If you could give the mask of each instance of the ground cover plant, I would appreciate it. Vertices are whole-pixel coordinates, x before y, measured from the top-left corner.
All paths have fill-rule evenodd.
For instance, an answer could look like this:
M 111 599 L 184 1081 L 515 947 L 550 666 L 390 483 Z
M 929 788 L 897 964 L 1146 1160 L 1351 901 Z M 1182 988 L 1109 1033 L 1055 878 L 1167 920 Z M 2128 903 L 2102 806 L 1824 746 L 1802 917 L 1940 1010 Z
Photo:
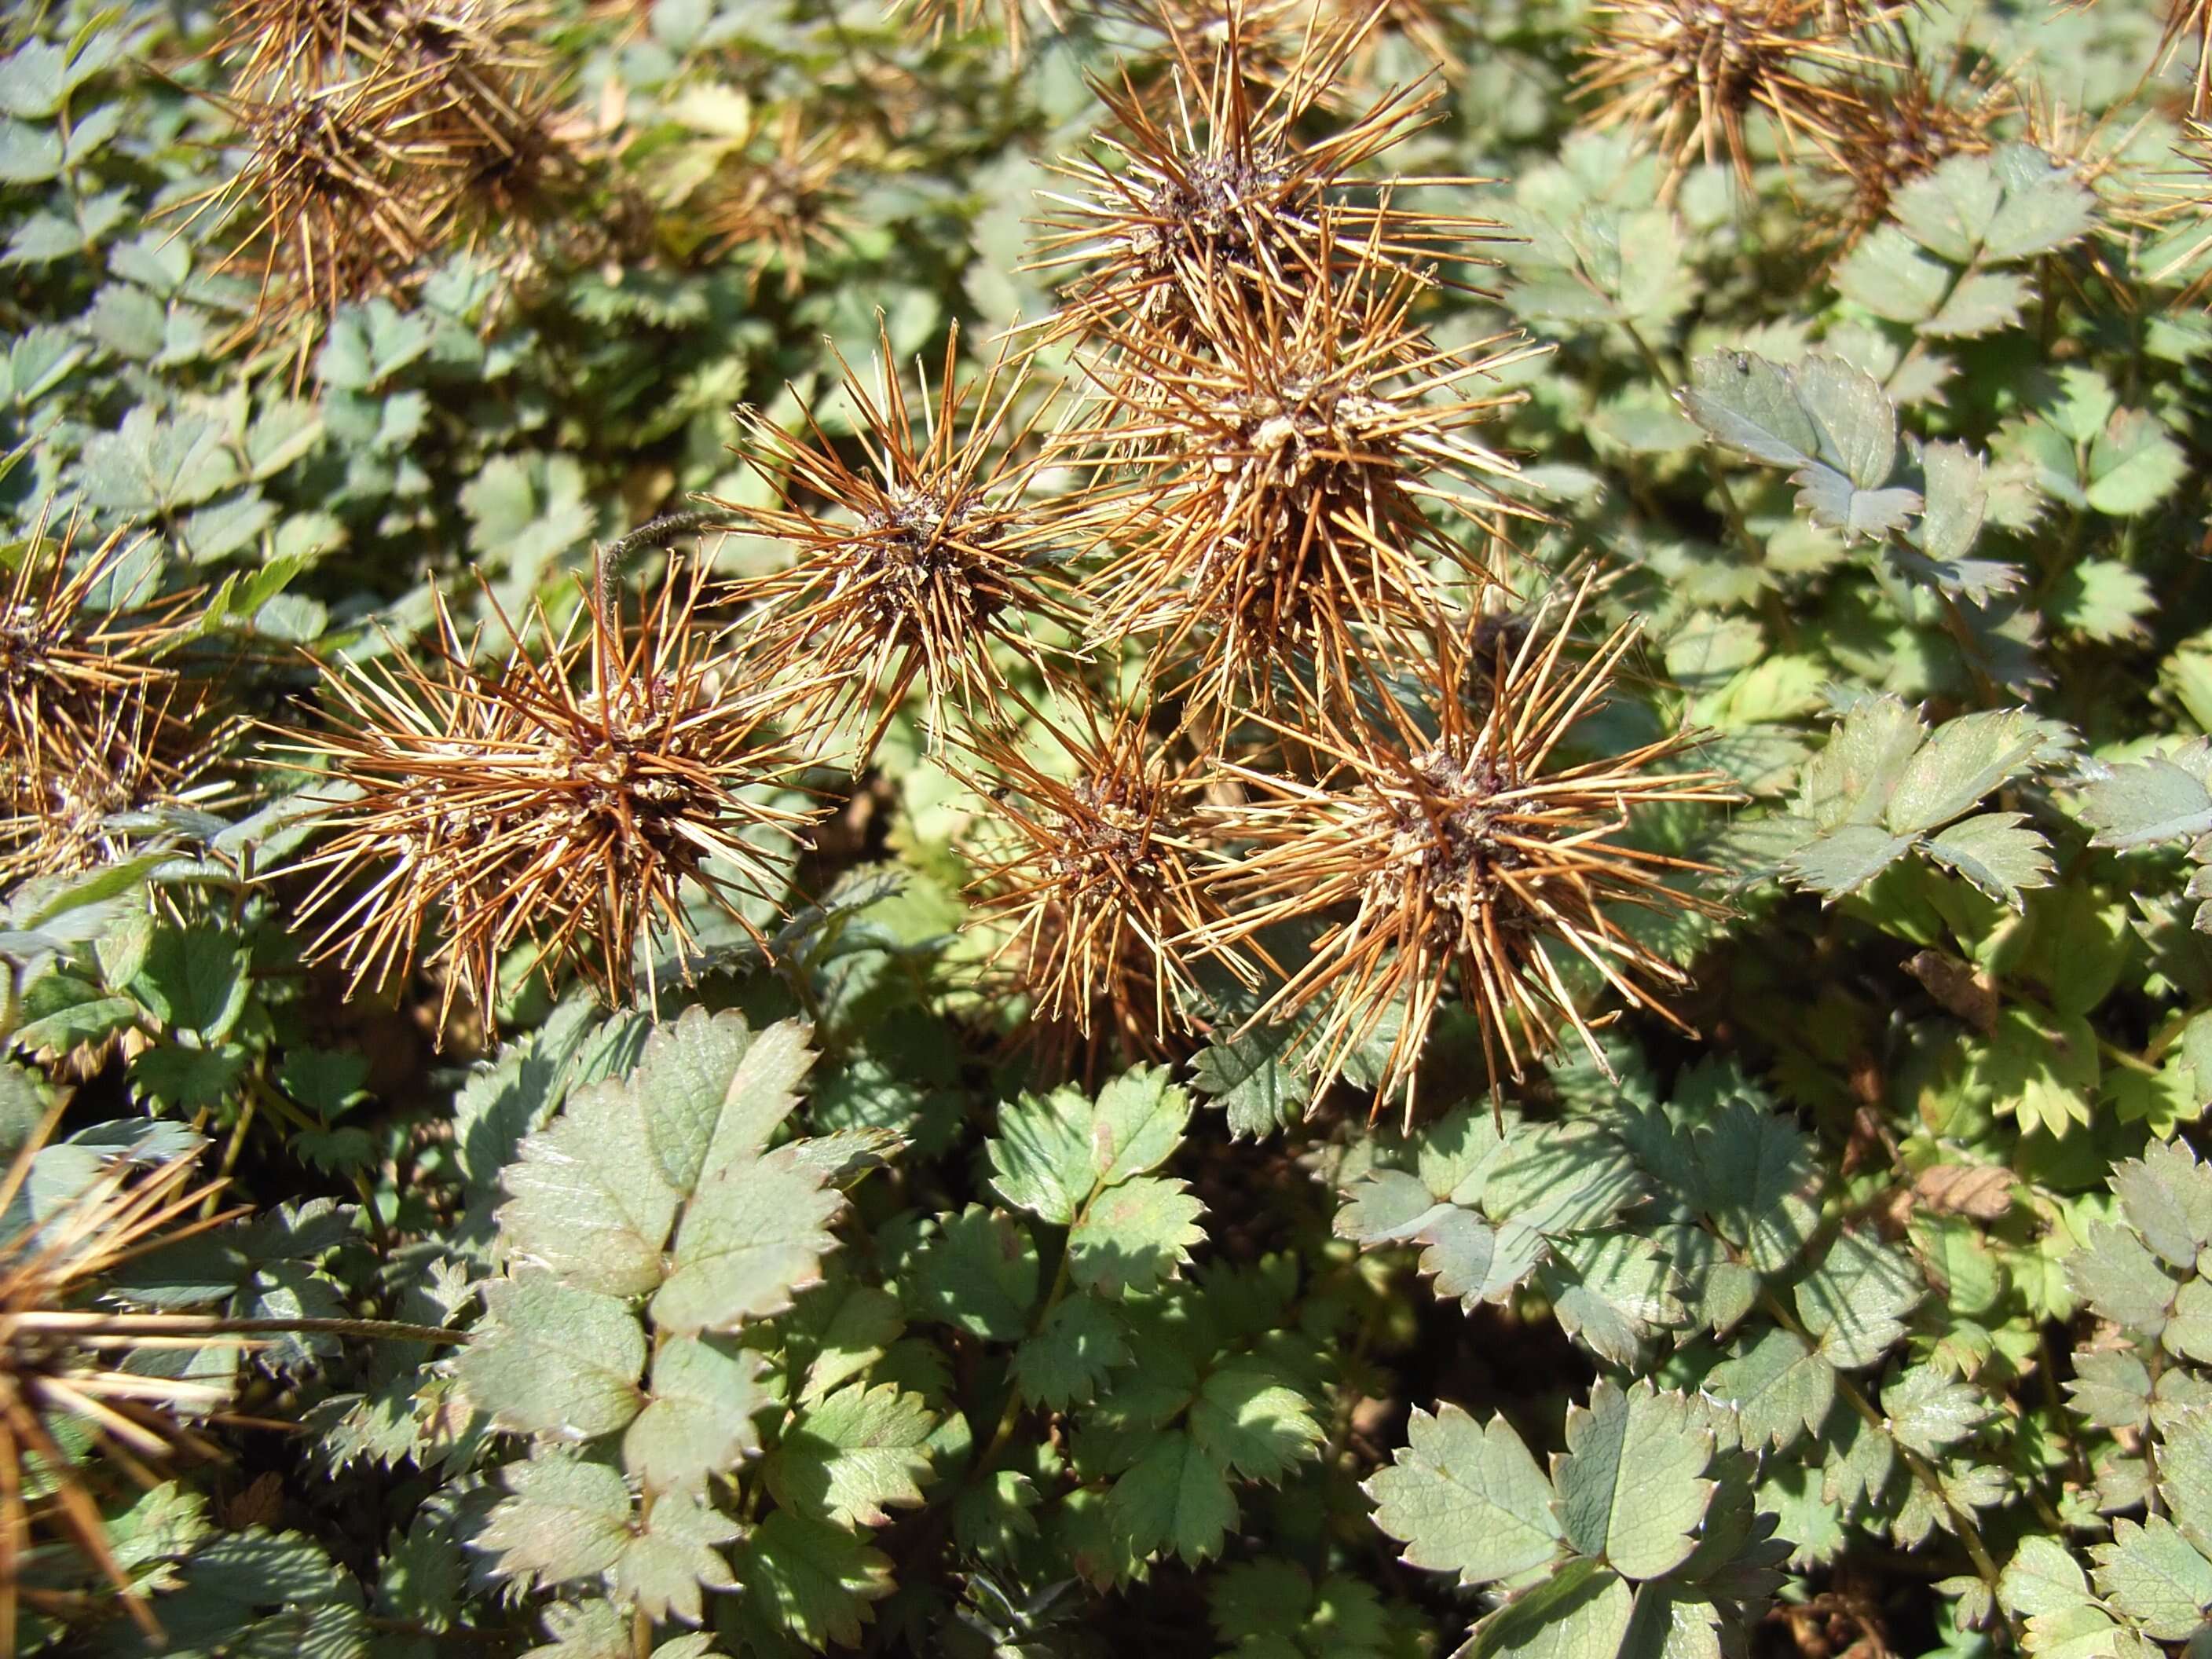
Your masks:
M 0 1651 L 385 1658 L 888 1655 L 1721 1659 L 2000 1654 L 2139 1659 L 2212 1641 L 2212 543 L 2198 450 L 2212 431 L 2212 7 L 1756 0 L 232 0 L 12 11 L 0 61 Z

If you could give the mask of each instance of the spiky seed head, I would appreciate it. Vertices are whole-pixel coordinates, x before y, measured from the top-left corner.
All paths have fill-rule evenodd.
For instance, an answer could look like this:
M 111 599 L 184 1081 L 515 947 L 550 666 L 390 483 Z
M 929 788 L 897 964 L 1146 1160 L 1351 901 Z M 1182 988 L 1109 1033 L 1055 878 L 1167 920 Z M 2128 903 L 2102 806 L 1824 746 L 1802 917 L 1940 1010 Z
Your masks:
M 1223 773 L 1248 799 L 1209 812 L 1219 835 L 1249 849 L 1215 879 L 1237 940 L 1279 924 L 1313 919 L 1326 923 L 1307 960 L 1271 1000 L 1261 1018 L 1310 1019 L 1321 1086 L 1340 1076 L 1349 1059 L 1401 1016 L 1381 1069 L 1376 1106 L 1402 1093 L 1411 1121 L 1418 1065 L 1438 1012 L 1454 994 L 1479 1025 L 1495 1086 L 1572 1030 L 1602 1067 L 1607 1063 L 1567 975 L 1582 966 L 1632 1005 L 1674 1018 L 1652 988 L 1681 981 L 1680 970 L 1622 927 L 1621 907 L 1714 912 L 1713 903 L 1670 880 L 1706 867 L 1639 848 L 1624 836 L 1637 809 L 1666 802 L 1721 802 L 1736 798 L 1712 773 L 1662 769 L 1691 740 L 1679 734 L 1601 760 L 1565 764 L 1557 752 L 1577 722 L 1602 706 L 1635 632 L 1626 624 L 1584 655 L 1570 649 L 1585 588 L 1539 616 L 1510 652 L 1494 651 L 1485 697 L 1465 696 L 1468 630 L 1446 631 L 1418 710 L 1389 699 L 1384 730 L 1305 729 L 1299 735 L 1331 763 L 1316 781 L 1226 763 Z
M 756 288 L 770 270 L 781 270 L 784 294 L 795 296 L 803 288 L 813 252 L 836 250 L 858 228 L 844 176 L 866 149 L 863 136 L 837 124 L 809 126 L 804 109 L 793 103 L 760 118 L 730 162 L 707 187 L 702 228 L 707 247 L 718 257 L 741 257 L 748 266 L 748 283 Z
M 1439 349 L 1409 319 L 1413 280 L 1370 265 L 1287 307 L 1265 294 L 1255 310 L 1229 309 L 1191 346 L 1153 331 L 1108 333 L 1109 360 L 1097 369 L 1101 419 L 1062 434 L 1057 447 L 1079 462 L 1141 479 L 1116 551 L 1090 581 L 1096 638 L 1110 644 L 1146 636 L 1157 684 L 1201 711 L 1269 708 L 1283 672 L 1326 702 L 1349 696 L 1362 662 L 1422 656 L 1421 639 L 1442 599 L 1432 563 L 1456 565 L 1471 582 L 1485 580 L 1481 553 L 1431 520 L 1434 506 L 1493 536 L 1510 514 L 1532 517 L 1490 483 L 1515 469 L 1468 434 L 1518 399 L 1494 377 L 1528 352 L 1516 337 L 1482 341 L 1462 353 Z
M 910 27 L 933 45 L 940 42 L 947 33 L 967 33 L 981 27 L 990 9 L 988 0 L 895 0 L 896 9 L 903 12 Z M 1017 61 L 1022 58 L 1030 27 L 1031 0 L 999 0 L 998 9 L 1009 55 Z M 1065 25 L 1056 0 L 1036 0 L 1035 9 L 1050 29 L 1058 30 Z
M 1211 314 L 1264 292 L 1285 307 L 1297 306 L 1346 264 L 1378 265 L 1430 283 L 1438 265 L 1492 264 L 1469 252 L 1469 245 L 1498 238 L 1496 221 L 1420 210 L 1405 198 L 1425 185 L 1484 184 L 1481 179 L 1372 178 L 1369 163 L 1431 119 L 1443 88 L 1433 84 L 1388 92 L 1318 139 L 1302 136 L 1308 116 L 1330 95 L 1376 18 L 1324 33 L 1309 27 L 1293 61 L 1261 86 L 1250 13 L 1239 9 L 1218 41 L 1203 42 L 1170 23 L 1174 63 L 1164 83 L 1142 90 L 1127 70 L 1119 86 L 1097 86 L 1114 124 L 1099 139 L 1102 156 L 1056 167 L 1070 188 L 1052 193 L 1032 269 L 1066 272 L 1052 338 L 1143 328 L 1180 333 Z
M 234 241 L 222 268 L 258 264 L 259 295 L 252 326 L 329 313 L 347 301 L 404 293 L 430 239 L 427 226 L 441 185 L 432 179 L 449 161 L 441 149 L 422 136 L 416 83 L 404 75 L 372 74 L 314 89 L 222 100 L 239 129 L 245 158 L 228 182 L 186 203 L 193 217 L 211 210 L 220 215 Z
M 1900 35 L 1895 38 L 1899 56 L 1863 64 L 1838 82 L 1849 99 L 1835 107 L 1827 137 L 1813 162 L 1815 170 L 1834 182 L 1837 202 L 1832 210 L 1844 247 L 1849 247 L 1885 217 L 1898 191 L 1954 155 L 1987 154 L 1996 124 L 2018 112 L 2019 100 L 2013 82 L 1989 65 L 1954 59 L 1934 68 L 1917 58 Z
M 1196 968 L 1206 957 L 1248 982 L 1252 972 L 1236 951 L 1212 942 L 1225 921 L 1198 879 L 1209 855 L 1191 833 L 1198 781 L 1194 762 L 1174 759 L 1149 736 L 1142 715 L 1124 710 L 1103 726 L 1086 702 L 1080 728 L 1039 720 L 1043 754 L 1000 731 L 986 735 L 957 769 L 983 803 L 970 836 L 975 924 L 995 937 L 994 989 L 1020 1004 L 1033 1030 L 1070 1031 L 1086 1044 L 1111 1037 L 1127 1054 L 1158 1054 L 1202 1002 Z
M 879 323 L 878 352 L 869 375 L 858 374 L 840 358 L 843 391 L 867 458 L 852 465 L 807 408 L 803 438 L 749 412 L 738 453 L 788 505 L 769 507 L 716 501 L 738 533 L 777 543 L 794 556 L 787 571 L 738 586 L 738 596 L 763 606 L 752 632 L 752 655 L 780 684 L 805 686 L 794 721 L 829 731 L 864 705 L 874 707 L 860 746 L 870 751 L 907 691 L 919 684 L 933 742 L 945 732 L 948 705 L 970 714 L 1006 685 L 994 647 L 1047 668 L 1033 623 L 1075 628 L 1057 569 L 1083 510 L 1080 500 L 1044 503 L 1033 495 L 1043 450 L 1031 440 L 1053 403 L 1049 388 L 1032 398 L 1029 365 L 1005 343 L 979 380 L 960 377 L 957 328 L 950 332 L 936 382 L 918 362 L 911 395 Z
M 143 1361 L 155 1351 L 248 1346 L 222 1330 L 224 1321 L 197 1315 L 129 1312 L 95 1299 L 107 1274 L 123 1261 L 229 1221 L 236 1212 L 212 1213 L 221 1180 L 202 1182 L 196 1173 L 201 1139 L 150 1132 L 141 1145 L 118 1148 L 89 1170 L 73 1163 L 42 1195 L 40 1217 L 0 1237 L 0 1652 L 14 1653 L 21 1601 L 40 1604 L 39 1577 L 25 1571 L 44 1537 L 82 1556 L 117 1594 L 140 1627 L 158 1640 L 160 1626 L 110 1544 L 99 1497 L 120 1480 L 149 1488 L 178 1456 L 214 1455 L 191 1421 L 225 1404 L 230 1390 L 219 1382 L 178 1377 Z M 59 1121 L 60 1103 L 0 1171 L 0 1214 L 9 1213 Z
M 441 210 L 462 220 L 472 244 L 544 221 L 578 167 L 578 157 L 555 120 L 550 59 L 531 34 L 542 18 L 540 9 L 501 0 L 397 0 L 386 12 L 384 64 L 410 80 L 417 120 L 410 135 L 417 147 L 441 153 L 446 163 Z
M 1725 155 L 1740 178 L 1748 180 L 1753 155 L 1746 122 L 1761 110 L 1772 123 L 1785 157 L 1803 142 L 1828 143 L 1851 100 L 1831 81 L 1861 61 L 1850 41 L 1849 21 L 1823 0 L 1601 0 L 1600 26 L 1577 80 L 1582 92 L 1598 100 L 1592 118 L 1598 126 L 1626 125 L 1656 146 L 1676 177 L 1694 161 L 1714 163 Z
M 348 77 L 365 58 L 374 56 L 383 40 L 385 6 L 377 0 L 228 0 L 222 11 L 222 32 L 212 53 L 231 66 L 233 83 L 241 87 L 270 88 L 278 84 L 313 90 Z
M 427 963 L 444 975 L 441 1028 L 464 994 L 493 1030 L 501 961 L 519 946 L 552 972 L 573 968 L 617 1003 L 635 992 L 641 955 L 648 994 L 658 993 L 654 951 L 693 951 L 692 904 L 710 904 L 758 939 L 744 902 L 780 902 L 785 876 L 774 842 L 796 843 L 817 813 L 763 799 L 763 787 L 793 783 L 801 765 L 761 701 L 732 689 L 718 643 L 693 624 L 701 579 L 673 568 L 635 628 L 625 628 L 605 583 L 561 630 L 533 607 L 508 653 L 492 668 L 477 666 L 478 635 L 464 636 L 442 602 L 428 662 L 334 667 L 327 676 L 339 721 L 304 749 L 304 757 L 338 784 L 314 814 L 328 834 L 297 867 L 321 874 L 301 914 L 321 921 L 310 956 L 339 962 L 356 984 L 385 981 L 410 964 L 427 931 L 438 939 Z
M 43 516 L 0 593 L 0 882 L 82 869 L 110 849 L 106 821 L 112 815 L 174 800 L 206 769 L 214 746 L 207 726 L 208 688 L 185 681 L 165 659 L 194 629 L 187 616 L 198 590 L 140 604 L 130 573 L 148 538 L 118 531 L 88 550 L 78 550 L 76 520 L 53 538 Z

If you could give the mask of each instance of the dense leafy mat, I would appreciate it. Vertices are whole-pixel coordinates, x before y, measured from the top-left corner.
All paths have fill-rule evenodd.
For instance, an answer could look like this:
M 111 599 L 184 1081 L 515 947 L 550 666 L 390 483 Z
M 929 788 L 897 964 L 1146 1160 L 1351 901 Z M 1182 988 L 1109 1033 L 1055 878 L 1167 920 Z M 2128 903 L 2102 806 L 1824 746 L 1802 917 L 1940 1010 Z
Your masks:
M 234 8 L 19 8 L 0 60 L 0 838 L 9 1059 L 0 1071 L 0 1644 L 27 1650 L 634 1659 L 808 1651 L 1692 1659 L 1763 1651 L 2144 1656 L 2212 1629 L 2212 1175 L 2194 1148 L 2212 1081 L 2212 590 L 2205 556 L 2206 7 L 1688 0 L 996 5 L 714 0 L 551 6 L 242 0 Z

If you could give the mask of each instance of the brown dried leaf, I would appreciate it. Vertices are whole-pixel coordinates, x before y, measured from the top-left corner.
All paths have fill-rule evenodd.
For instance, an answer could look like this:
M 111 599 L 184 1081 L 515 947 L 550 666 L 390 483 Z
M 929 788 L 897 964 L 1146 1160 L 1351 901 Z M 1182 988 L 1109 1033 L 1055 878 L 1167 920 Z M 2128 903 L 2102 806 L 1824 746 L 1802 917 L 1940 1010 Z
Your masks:
M 1948 1012 L 1985 1035 L 1995 1032 L 2000 1001 L 1993 981 L 1956 958 L 1938 951 L 1923 950 L 1905 963 L 1906 969 Z
M 1938 1213 L 1962 1215 L 1980 1221 L 1996 1221 L 2010 1210 L 2014 1178 L 2009 1170 L 1994 1165 L 1949 1164 L 1935 1166 L 1922 1171 L 1913 1185 L 1913 1194 L 1923 1209 Z

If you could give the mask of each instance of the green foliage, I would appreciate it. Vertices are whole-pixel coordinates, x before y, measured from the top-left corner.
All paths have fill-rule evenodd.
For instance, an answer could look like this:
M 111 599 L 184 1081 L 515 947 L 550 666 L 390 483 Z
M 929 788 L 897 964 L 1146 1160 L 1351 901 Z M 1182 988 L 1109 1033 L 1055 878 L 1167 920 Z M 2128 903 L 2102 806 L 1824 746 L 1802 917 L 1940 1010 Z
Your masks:
M 2212 214 L 2142 8 L 1929 7 L 1893 21 L 1922 59 L 2018 79 L 1980 143 L 1908 172 L 1848 237 L 1821 143 L 1781 148 L 1754 110 L 1751 174 L 1669 157 L 1571 96 L 1600 20 L 1551 2 L 1391 10 L 1296 133 L 1314 143 L 1449 46 L 1434 119 L 1387 159 L 1452 210 L 1498 221 L 1498 268 L 1413 296 L 1440 344 L 1527 331 L 1481 439 L 1517 503 L 1478 642 L 1491 652 L 1596 555 L 1585 629 L 1638 622 L 1643 639 L 1549 763 L 1592 768 L 1686 726 L 1741 804 L 1708 815 L 1669 803 L 1622 832 L 1660 884 L 1712 902 L 1613 918 L 1688 982 L 1632 1006 L 1597 960 L 1550 964 L 1601 1046 L 1492 1074 L 1481 1006 L 1455 983 L 1423 1055 L 1416 1122 L 1375 1099 L 1399 1008 L 1316 1091 L 1323 998 L 1279 1021 L 1262 1012 L 1345 909 L 1268 929 L 1252 983 L 1206 962 L 1191 1018 L 1154 1048 L 1017 1025 L 975 826 L 997 811 L 904 706 L 864 777 L 805 776 L 830 813 L 743 928 L 707 916 L 625 1007 L 514 951 L 492 1014 L 438 1024 L 439 962 L 350 987 L 311 960 L 315 802 L 287 743 L 326 716 L 307 659 L 419 659 L 440 604 L 487 667 L 534 605 L 566 626 L 599 547 L 705 493 L 753 503 L 775 493 L 728 453 L 738 403 L 861 458 L 837 380 L 875 345 L 978 372 L 1003 329 L 1055 303 L 1026 219 L 1103 115 L 1096 88 L 1162 84 L 1162 40 L 1119 4 L 1032 5 L 1017 69 L 995 7 L 955 6 L 941 34 L 865 0 L 665 0 L 635 15 L 562 3 L 539 28 L 572 165 L 527 240 L 458 232 L 405 285 L 279 331 L 213 191 L 239 165 L 208 9 L 52 7 L 10 18 L 0 65 L 0 565 L 19 569 L 71 514 L 131 550 L 82 600 L 97 625 L 180 607 L 160 661 L 216 696 L 203 746 L 216 788 L 100 812 L 88 869 L 22 879 L 0 897 L 0 1148 L 65 1112 L 7 1194 L 0 1234 L 35 1239 L 101 1177 L 186 1157 L 232 1185 L 171 1218 L 204 1230 L 103 1267 L 61 1312 L 261 1322 L 250 1340 L 133 1352 L 131 1375 L 220 1391 L 187 1425 L 225 1455 L 90 1485 L 118 1578 L 59 1547 L 57 1474 L 104 1456 L 86 1431 L 19 1459 L 37 1521 L 22 1569 L 24 1652 L 679 1659 L 845 1650 L 1018 1659 L 1135 1651 L 1269 1659 L 1741 1659 L 1755 1650 L 2148 1659 L 2212 1639 L 2212 586 L 2203 556 L 2212 338 L 2201 297 Z M 834 158 L 800 244 L 721 237 L 744 180 L 793 184 L 783 122 Z M 1011 650 L 998 721 L 1037 753 L 1070 711 Z M 708 532 L 699 554 L 729 576 L 779 568 L 786 549 Z M 1108 374 L 1051 345 L 1002 438 L 1035 420 L 1042 381 Z M 662 568 L 648 548 L 607 578 L 635 605 Z M 161 1646 L 122 1607 L 127 1584 L 161 1621 Z M 1494 539 L 1433 502 L 1440 537 Z

